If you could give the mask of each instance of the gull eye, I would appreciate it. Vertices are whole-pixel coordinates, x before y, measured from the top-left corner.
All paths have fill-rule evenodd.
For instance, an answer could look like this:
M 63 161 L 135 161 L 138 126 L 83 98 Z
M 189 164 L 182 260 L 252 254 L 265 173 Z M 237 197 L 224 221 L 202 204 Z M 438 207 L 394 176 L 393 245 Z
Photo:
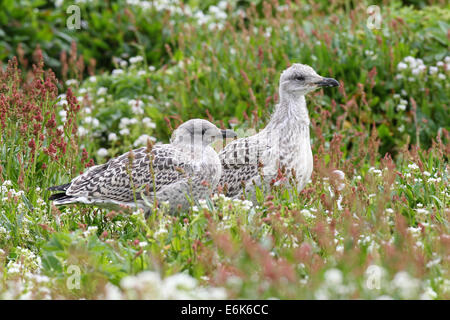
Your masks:
M 295 80 L 301 81 L 304 81 L 305 79 L 305 77 L 301 75 L 297 76 L 296 75 Z
M 206 133 L 207 129 L 206 128 L 202 128 L 202 135 L 204 135 Z

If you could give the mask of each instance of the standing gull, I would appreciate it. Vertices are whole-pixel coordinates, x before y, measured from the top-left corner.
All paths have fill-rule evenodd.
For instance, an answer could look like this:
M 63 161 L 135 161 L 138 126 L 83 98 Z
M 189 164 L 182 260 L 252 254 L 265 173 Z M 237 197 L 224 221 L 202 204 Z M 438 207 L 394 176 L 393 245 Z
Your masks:
M 267 126 L 257 134 L 246 138 L 237 139 L 230 143 L 218 154 L 222 164 L 222 174 L 219 184 L 224 190 L 227 196 L 235 198 L 241 197 L 244 191 L 254 199 L 255 186 L 266 188 L 272 182 L 277 182 L 281 168 L 285 170 L 285 176 L 289 177 L 294 170 L 297 181 L 297 190 L 301 191 L 310 178 L 313 168 L 313 158 L 311 149 L 309 128 L 310 122 L 305 99 L 306 94 L 320 87 L 339 86 L 339 82 L 331 78 L 325 78 L 319 75 L 309 66 L 301 64 L 294 64 L 281 74 L 279 88 L 280 100 Z
M 216 151 L 209 145 L 214 141 L 223 137 L 236 136 L 231 130 L 220 130 L 214 125 L 208 121 L 200 119 L 193 119 L 184 123 L 173 132 L 170 144 L 156 145 L 150 151 L 145 147 L 133 150 L 113 159 L 102 165 L 94 166 L 81 175 L 73 179 L 70 183 L 49 188 L 52 191 L 64 191 L 50 196 L 56 206 L 74 203 L 81 203 L 113 208 L 121 205 L 132 206 L 137 205 L 148 213 L 151 209 L 150 205 L 156 199 L 158 203 L 168 201 L 170 205 L 170 213 L 173 214 L 180 210 L 188 209 L 191 201 L 207 198 L 217 186 L 222 170 L 220 161 Z

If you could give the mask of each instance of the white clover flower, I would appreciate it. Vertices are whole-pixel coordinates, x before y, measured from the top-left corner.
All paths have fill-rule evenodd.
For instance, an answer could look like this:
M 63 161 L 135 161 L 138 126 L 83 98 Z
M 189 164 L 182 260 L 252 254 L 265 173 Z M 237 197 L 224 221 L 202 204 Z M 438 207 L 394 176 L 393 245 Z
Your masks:
M 433 300 L 437 298 L 437 294 L 431 287 L 427 287 L 424 292 L 420 295 L 420 299 L 423 300 Z
M 114 142 L 115 141 L 118 139 L 117 135 L 114 133 L 109 133 L 108 137 L 108 141 Z
M 441 263 L 441 258 L 436 258 L 436 259 L 429 261 L 426 265 L 427 268 L 431 268 L 435 266 L 439 265 L 440 261 Z
M 143 106 L 144 106 L 144 102 L 142 100 L 138 100 L 133 99 L 129 100 L 128 105 L 132 107 L 133 114 L 134 113 L 139 115 L 144 113 Z
M 81 126 L 79 126 L 77 132 L 80 137 L 81 137 L 85 136 L 88 132 L 88 130 Z
M 61 100 L 56 103 L 56 104 L 61 106 L 66 105 L 68 105 L 68 101 L 65 99 L 61 99 Z
M 107 156 L 108 154 L 108 150 L 104 148 L 100 148 L 97 152 L 97 156 L 101 158 L 103 158 Z
M 60 109 L 59 114 L 61 118 L 61 121 L 65 122 L 67 119 L 67 111 L 65 110 L 61 110 Z
M 97 80 L 98 79 L 94 76 L 90 76 L 88 79 L 90 82 L 95 83 Z
M 444 59 L 445 63 L 450 63 L 450 56 L 446 56 Z
M 101 104 L 105 103 L 105 99 L 103 97 L 98 99 L 97 98 L 96 104 Z
M 147 145 L 147 141 L 150 140 L 153 142 L 157 141 L 155 140 L 157 139 L 153 137 L 146 134 L 143 134 L 135 141 L 133 145 L 136 147 L 139 146 L 145 146 Z
M 148 245 L 148 242 L 142 241 L 143 242 L 139 242 L 139 247 L 142 247 L 140 248 L 145 247 Z
M 393 214 L 394 212 L 395 211 L 391 208 L 387 208 L 386 207 L 385 212 L 389 214 Z
M 405 111 L 406 109 L 406 105 L 402 104 L 398 104 L 400 105 L 397 105 L 397 110 L 400 111 Z
M 151 66 L 148 67 L 148 68 L 150 72 L 153 72 L 157 69 L 155 67 L 151 65 Z
M 379 176 L 383 175 L 382 174 L 382 171 L 378 169 L 373 168 L 375 167 L 370 167 L 372 168 L 369 168 L 368 172 L 370 172 Z
M 306 218 L 311 219 L 315 219 L 316 217 L 315 215 L 311 213 L 308 209 L 303 209 L 299 212 Z
M 420 209 L 415 209 L 415 211 L 419 214 L 424 215 L 428 215 L 429 213 L 429 211 L 425 209 L 419 208 Z
M 119 133 L 120 135 L 125 136 L 129 135 L 130 134 L 130 130 L 128 128 L 124 128 L 120 130 Z
M 436 74 L 439 70 L 437 67 L 431 66 L 429 69 L 429 73 L 432 74 Z
M 438 76 L 439 79 L 444 80 L 446 79 L 446 77 L 443 73 L 439 73 Z
M 194 289 L 197 285 L 197 280 L 186 274 L 180 273 L 173 275 L 164 279 L 164 283 L 162 287 L 164 296 L 169 299 L 174 298 L 178 298 L 178 294 L 182 291 L 190 291 Z
M 327 284 L 327 285 L 336 286 L 340 285 L 342 283 L 343 279 L 343 275 L 341 271 L 335 268 L 333 268 L 328 270 L 327 270 L 324 275 L 324 279 Z
M 126 68 L 128 66 L 128 62 L 125 60 L 120 60 L 119 64 L 121 68 Z
M 12 182 L 9 180 L 5 180 L 2 185 L 3 186 L 7 187 L 11 187 L 12 186 Z
M 130 123 L 130 119 L 125 117 L 124 117 L 122 118 L 121 119 L 119 124 L 119 128 L 122 129 L 127 127 Z
M 159 237 L 160 235 L 167 234 L 168 232 L 168 231 L 165 227 L 161 225 L 159 229 L 154 233 L 154 237 Z
M 124 71 L 121 69 L 115 69 L 112 71 L 112 75 L 114 76 L 118 76 L 124 74 Z
M 409 299 L 413 298 L 417 295 L 419 288 L 420 284 L 419 280 L 411 277 L 408 273 L 404 271 L 399 271 L 394 277 L 392 284 L 395 289 L 399 290 L 399 292 L 402 297 L 402 298 Z
M 412 170 L 416 170 L 420 168 L 416 165 L 418 164 L 412 163 L 410 164 L 408 164 L 408 168 Z
M 152 121 L 149 117 L 144 117 L 142 120 L 143 123 L 145 127 L 149 128 L 154 129 L 156 128 L 156 124 L 153 122 Z
M 415 58 L 411 56 L 408 56 L 404 58 L 403 61 L 410 63 L 415 63 Z
M 138 76 L 142 76 L 146 75 L 146 71 L 142 70 L 138 71 L 137 74 Z
M 65 82 L 66 86 L 68 86 L 77 85 L 78 83 L 79 82 L 75 79 L 70 79 Z

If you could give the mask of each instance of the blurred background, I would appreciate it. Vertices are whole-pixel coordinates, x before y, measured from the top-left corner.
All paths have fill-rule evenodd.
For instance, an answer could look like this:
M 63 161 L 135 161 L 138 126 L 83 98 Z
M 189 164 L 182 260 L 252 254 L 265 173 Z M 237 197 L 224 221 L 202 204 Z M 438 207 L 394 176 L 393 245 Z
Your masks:
M 381 139 L 380 153 L 396 154 L 406 142 L 415 143 L 418 137 L 425 148 L 431 146 L 431 140 L 442 128 L 449 130 L 448 89 L 449 29 L 450 11 L 447 1 L 278 1 L 45 1 L 3 1 L 0 16 L 0 59 L 5 65 L 13 56 L 17 56 L 21 70 L 31 70 L 34 52 L 40 47 L 46 68 L 51 68 L 60 80 L 59 88 L 63 91 L 69 86 L 81 88 L 81 98 L 87 92 L 92 117 L 99 120 L 99 126 L 93 134 L 104 139 L 102 146 L 109 147 L 106 132 L 118 132 L 121 118 L 133 119 L 136 115 L 130 106 L 138 99 L 143 108 L 141 119 L 151 119 L 150 136 L 167 141 L 171 126 L 193 117 L 223 119 L 223 126 L 235 125 L 249 119 L 244 125 L 258 128 L 266 122 L 276 100 L 279 73 L 290 64 L 297 62 L 311 65 L 320 74 L 338 79 L 343 85 L 341 91 L 327 90 L 326 95 L 317 95 L 311 104 L 312 117 L 317 119 L 321 112 L 328 111 L 333 120 L 331 126 L 322 129 L 328 134 L 344 129 L 367 131 L 374 124 Z M 144 133 L 131 131 L 130 143 Z M 411 97 L 417 105 L 417 112 L 411 104 Z M 350 140 L 346 147 L 352 148 Z

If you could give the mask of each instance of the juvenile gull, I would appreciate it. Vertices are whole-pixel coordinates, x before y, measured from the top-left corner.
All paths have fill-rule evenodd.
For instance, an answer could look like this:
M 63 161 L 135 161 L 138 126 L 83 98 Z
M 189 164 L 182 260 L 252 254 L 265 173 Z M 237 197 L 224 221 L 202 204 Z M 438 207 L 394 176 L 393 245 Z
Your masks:
M 222 164 L 222 174 L 219 184 L 224 190 L 227 196 L 235 198 L 241 197 L 244 191 L 254 199 L 255 185 L 264 189 L 268 187 L 270 182 L 280 184 L 280 170 L 284 168 L 284 177 L 289 178 L 294 170 L 297 181 L 297 191 L 302 190 L 310 178 L 313 168 L 313 158 L 311 149 L 309 128 L 310 122 L 305 99 L 306 94 L 320 87 L 339 86 L 339 82 L 331 78 L 325 78 L 319 75 L 309 66 L 301 64 L 294 64 L 281 73 L 279 88 L 280 102 L 276 107 L 268 125 L 257 134 L 246 138 L 237 139 L 230 143 L 218 154 Z
M 200 119 L 193 119 L 184 123 L 172 133 L 171 144 L 156 145 L 149 151 L 146 147 L 133 150 L 113 159 L 102 165 L 94 166 L 81 175 L 73 179 L 70 183 L 49 188 L 52 191 L 64 191 L 50 196 L 56 206 L 74 203 L 81 203 L 113 208 L 120 205 L 133 206 L 137 205 L 148 213 L 152 210 L 149 206 L 156 199 L 159 204 L 165 201 L 169 201 L 171 214 L 189 207 L 191 201 L 207 198 L 211 192 L 216 188 L 222 171 L 220 160 L 216 152 L 210 145 L 214 141 L 223 137 L 236 136 L 231 130 L 220 130 L 214 125 L 208 121 Z

